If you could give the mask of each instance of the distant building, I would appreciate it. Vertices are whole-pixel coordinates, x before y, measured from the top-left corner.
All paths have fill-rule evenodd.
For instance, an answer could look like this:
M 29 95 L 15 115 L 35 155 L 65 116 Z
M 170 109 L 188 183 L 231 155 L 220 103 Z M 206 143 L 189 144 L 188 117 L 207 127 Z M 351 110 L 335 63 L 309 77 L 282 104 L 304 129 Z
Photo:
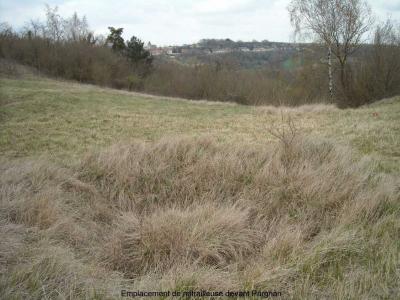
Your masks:
M 252 50 L 255 52 L 268 52 L 278 50 L 274 47 L 268 47 L 270 48 L 262 47 L 257 47 Z
M 165 47 L 164 50 L 165 53 L 169 55 L 175 54 L 174 53 L 174 48 L 169 46 L 170 47 Z
M 147 50 L 152 54 L 150 55 L 157 56 L 163 54 L 163 49 L 161 48 L 152 48 Z
M 192 49 L 188 48 L 181 48 L 181 53 L 184 54 L 191 53 L 194 51 Z
M 225 53 L 232 52 L 232 49 L 228 48 L 224 48 L 220 49 L 217 49 L 212 52 L 216 53 Z
M 262 47 L 256 47 L 252 50 L 255 52 L 265 52 L 268 50 L 266 48 Z
M 143 47 L 147 50 L 155 49 L 158 47 L 155 45 L 151 44 L 151 42 L 148 42 L 146 46 Z

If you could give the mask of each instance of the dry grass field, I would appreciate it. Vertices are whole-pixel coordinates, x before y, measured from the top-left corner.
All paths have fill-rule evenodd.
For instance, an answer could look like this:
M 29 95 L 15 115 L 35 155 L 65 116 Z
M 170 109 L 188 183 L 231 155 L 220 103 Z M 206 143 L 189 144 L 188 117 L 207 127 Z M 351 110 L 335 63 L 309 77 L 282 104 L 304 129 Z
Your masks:
M 191 290 L 227 291 L 252 290 L 280 291 L 283 299 L 399 299 L 400 292 L 400 98 L 387 99 L 362 108 L 341 110 L 329 105 L 313 105 L 294 108 L 255 107 L 150 96 L 31 76 L 0 78 L 0 299 L 117 299 L 122 289 L 134 291 Z M 288 117 L 293 121 L 295 131 L 288 130 Z M 278 139 L 275 134 L 286 130 Z

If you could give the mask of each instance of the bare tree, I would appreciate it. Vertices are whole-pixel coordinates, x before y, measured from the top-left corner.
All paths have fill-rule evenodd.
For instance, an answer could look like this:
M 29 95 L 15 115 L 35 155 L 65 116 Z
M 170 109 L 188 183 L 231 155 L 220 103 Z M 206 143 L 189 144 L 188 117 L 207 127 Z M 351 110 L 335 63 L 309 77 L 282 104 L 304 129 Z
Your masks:
M 396 23 L 389 18 L 385 23 L 377 25 L 374 32 L 374 41 L 372 55 L 370 62 L 372 68 L 371 73 L 375 78 L 373 80 L 378 97 L 387 97 L 393 95 L 400 90 L 400 23 Z
M 13 30 L 11 26 L 6 22 L 1 22 L 0 25 L 0 37 L 5 37 L 14 35 L 13 34 Z
M 58 13 L 58 8 L 57 6 L 53 8 L 46 4 L 46 27 L 47 37 L 56 42 L 58 42 L 62 40 L 63 36 L 63 21 L 61 17 Z
M 22 33 L 29 38 L 33 38 L 42 37 L 45 35 L 45 26 L 38 20 L 34 20 L 32 19 L 28 22 L 27 22 L 23 28 L 23 29 Z
M 81 41 L 87 38 L 90 33 L 89 28 L 86 17 L 84 15 L 81 19 L 79 17 L 76 12 L 71 16 L 71 17 L 65 20 L 63 20 L 64 31 L 65 35 L 65 39 L 76 42 Z
M 295 33 L 308 37 L 316 38 L 318 42 L 323 42 L 328 50 L 329 80 L 330 94 L 333 98 L 333 87 L 332 64 L 331 58 L 332 54 L 337 58 L 340 68 L 340 79 L 343 90 L 346 91 L 347 84 L 346 77 L 346 66 L 349 56 L 355 52 L 362 42 L 363 36 L 369 29 L 373 22 L 370 8 L 365 0 L 292 0 L 288 8 L 290 15 L 292 24 L 295 28 Z

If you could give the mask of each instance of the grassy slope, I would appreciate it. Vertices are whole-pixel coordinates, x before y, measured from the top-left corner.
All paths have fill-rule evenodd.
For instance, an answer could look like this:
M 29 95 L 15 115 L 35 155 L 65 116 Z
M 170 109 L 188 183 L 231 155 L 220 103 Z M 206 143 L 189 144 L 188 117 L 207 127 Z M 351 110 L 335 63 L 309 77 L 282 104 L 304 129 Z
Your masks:
M 37 78 L 30 80 L 0 79 L 1 93 L 0 154 L 15 157 L 50 153 L 56 157 L 69 158 L 80 155 L 90 147 L 109 145 L 117 141 L 131 139 L 155 140 L 163 136 L 184 135 L 211 135 L 225 141 L 242 141 L 250 143 L 259 143 L 272 138 L 265 130 L 275 122 L 279 124 L 281 116 L 278 110 L 271 108 L 258 108 L 229 104 L 207 104 L 181 100 L 166 100 L 161 97 L 152 97 L 90 86 Z M 298 128 L 304 133 L 331 138 L 351 145 L 363 154 L 377 155 L 385 171 L 400 170 L 400 98 L 359 109 L 338 110 L 332 107 L 305 107 L 291 111 Z
M 355 110 L 339 110 L 330 106 L 313 106 L 288 109 L 300 131 L 311 136 L 313 141 L 297 140 L 289 148 L 264 142 L 274 138 L 266 130 L 281 122 L 280 109 L 264 107 L 253 108 L 239 105 L 166 99 L 46 79 L 28 78 L 18 80 L 0 78 L 0 240 L 0 298 L 105 298 L 118 294 L 121 288 L 153 290 L 204 288 L 210 290 L 275 289 L 294 299 L 392 299 L 400 295 L 399 270 L 400 199 L 399 195 L 400 147 L 400 98 L 395 98 Z M 102 150 L 106 146 L 132 139 L 156 141 L 161 137 L 183 135 L 193 136 L 208 135 L 202 140 L 167 138 L 160 142 L 145 144 L 139 142 Z M 336 146 L 337 142 L 351 145 L 358 155 L 372 154 L 378 167 L 353 159 L 350 151 Z M 92 146 L 101 149 L 82 157 Z M 330 137 L 334 142 L 325 142 L 319 137 Z M 391 173 L 381 178 L 377 171 Z M 135 279 L 134 283 L 126 281 L 126 277 Z M 216 144 L 214 138 L 224 142 Z

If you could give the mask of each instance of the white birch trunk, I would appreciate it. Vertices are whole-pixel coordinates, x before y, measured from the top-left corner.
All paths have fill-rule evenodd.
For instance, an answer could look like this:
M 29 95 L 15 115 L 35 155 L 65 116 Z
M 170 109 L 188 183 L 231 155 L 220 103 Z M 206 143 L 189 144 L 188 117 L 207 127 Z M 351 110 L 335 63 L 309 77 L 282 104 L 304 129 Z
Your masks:
M 333 102 L 333 83 L 332 66 L 332 52 L 331 45 L 329 45 L 328 54 L 328 64 L 329 82 L 329 89 L 330 101 Z

